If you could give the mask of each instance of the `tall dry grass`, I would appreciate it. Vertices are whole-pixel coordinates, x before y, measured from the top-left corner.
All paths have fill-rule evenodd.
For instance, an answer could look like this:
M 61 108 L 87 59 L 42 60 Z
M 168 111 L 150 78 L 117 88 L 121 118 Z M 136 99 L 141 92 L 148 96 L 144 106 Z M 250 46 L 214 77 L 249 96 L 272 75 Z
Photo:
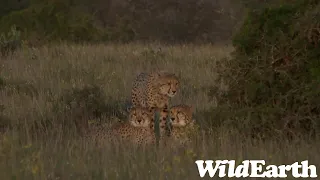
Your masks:
M 198 159 L 234 159 L 238 161 L 249 159 L 264 159 L 269 164 L 290 164 L 296 161 L 308 160 L 313 164 L 319 165 L 320 156 L 318 155 L 319 143 L 301 139 L 289 142 L 284 139 L 277 140 L 254 140 L 243 136 L 236 130 L 222 127 L 206 134 L 199 134 L 192 145 L 185 148 L 169 147 L 158 150 L 154 147 L 134 148 L 127 144 L 121 144 L 115 145 L 105 144 L 101 147 L 89 141 L 82 140 L 79 134 L 74 132 L 74 128 L 70 128 L 67 134 L 63 133 L 59 126 L 33 126 L 33 124 L 50 119 L 50 123 L 54 124 L 60 118 L 54 109 L 56 105 L 65 106 L 60 98 L 69 90 L 73 88 L 81 88 L 90 85 L 99 86 L 106 97 L 100 100 L 106 104 L 118 103 L 123 104 L 130 99 L 130 92 L 133 80 L 140 72 L 155 69 L 165 69 L 176 73 L 181 80 L 181 88 L 178 96 L 172 99 L 172 104 L 185 103 L 196 107 L 195 116 L 199 122 L 208 122 L 215 123 L 214 117 L 208 117 L 198 116 L 199 112 L 209 110 L 217 106 L 214 97 L 208 95 L 211 87 L 216 85 L 216 63 L 228 57 L 233 47 L 205 45 L 201 46 L 187 45 L 174 46 L 133 44 L 121 45 L 79 45 L 61 44 L 48 46 L 37 49 L 24 49 L 5 59 L 1 59 L 1 70 L 0 77 L 3 82 L 0 86 L 0 102 L 3 107 L 0 118 L 2 128 L 11 127 L 1 136 L 0 159 L 1 176 L 5 179 L 169 179 L 199 179 L 198 172 L 194 161 Z M 114 121 L 113 114 L 109 113 L 97 119 L 85 119 L 88 121 L 95 120 L 107 123 Z M 33 135 L 34 128 L 46 128 L 45 133 Z M 220 91 L 227 89 L 226 85 L 220 84 Z M 112 106 L 110 110 L 116 112 L 119 106 Z

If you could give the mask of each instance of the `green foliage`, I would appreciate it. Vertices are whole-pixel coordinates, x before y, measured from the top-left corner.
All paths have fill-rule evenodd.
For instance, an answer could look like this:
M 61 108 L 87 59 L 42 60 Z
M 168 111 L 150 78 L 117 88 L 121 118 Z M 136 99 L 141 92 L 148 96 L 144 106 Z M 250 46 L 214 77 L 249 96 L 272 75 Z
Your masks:
M 60 102 L 61 103 L 65 104 L 66 106 L 65 105 L 66 110 L 72 111 L 75 113 L 81 113 L 80 117 L 81 116 L 83 116 L 82 113 L 86 113 L 87 115 L 86 116 L 98 117 L 101 116 L 105 108 L 105 105 L 104 100 L 106 100 L 106 98 L 104 94 L 99 87 L 95 86 L 86 86 L 86 87 L 79 89 L 80 88 L 75 88 L 69 91 L 68 91 L 61 97 Z
M 1 0 L 0 13 L 0 19 L 3 16 L 8 14 L 13 11 L 20 10 L 27 7 L 29 4 L 29 0 Z
M 66 128 L 76 127 L 80 130 L 84 130 L 88 128 L 88 122 L 90 119 L 99 118 L 101 117 L 106 108 L 104 101 L 106 98 L 100 88 L 96 86 L 86 86 L 82 88 L 74 88 L 65 92 L 56 102 L 53 111 L 57 114 L 59 121 L 54 124 L 62 124 Z
M 2 79 L 0 75 L 0 89 L 4 87 L 5 85 L 5 80 L 3 78 Z
M 5 85 L 8 95 L 15 94 L 13 93 L 23 94 L 32 97 L 37 97 L 39 94 L 39 92 L 37 88 L 32 84 L 28 82 L 18 81 L 10 81 L 3 84 L 3 88 Z M 1 81 L 0 83 L 0 88 L 1 86 Z
M 92 16 L 88 14 L 80 12 L 72 8 L 72 3 L 68 1 L 60 1 L 56 0 L 58 1 L 53 1 L 38 3 L 31 6 L 29 8 L 18 11 L 13 12 L 8 15 L 1 18 L 0 23 L 0 30 L 4 31 L 14 24 L 22 30 L 23 39 L 28 39 L 29 36 L 37 32 L 38 37 L 48 40 L 54 40 L 58 39 L 62 40 L 79 41 L 89 41 L 87 40 L 95 41 L 99 39 L 102 35 L 100 34 L 105 32 L 99 29 L 94 25 L 94 21 Z
M 92 85 L 87 85 L 81 88 L 75 88 L 68 90 L 59 98 L 55 101 L 53 111 L 56 116 L 54 121 L 50 120 L 47 123 L 51 121 L 53 126 L 60 125 L 65 126 L 66 130 L 71 127 L 76 127 L 76 129 L 80 131 L 87 130 L 88 126 L 88 121 L 94 120 L 98 120 L 103 117 L 111 118 L 113 116 L 117 117 L 121 119 L 125 117 L 122 110 L 123 108 L 121 103 L 110 100 L 98 86 Z M 101 121 L 97 123 L 102 123 Z
M 224 40 L 229 40 L 232 28 L 239 21 L 235 18 L 240 12 L 239 3 L 232 3 L 232 7 L 223 7 L 230 6 L 230 3 L 223 3 L 227 0 L 220 0 L 221 2 L 213 3 L 209 1 L 204 1 L 200 3 L 196 0 L 190 0 L 183 2 L 175 0 L 169 0 L 161 1 L 153 0 L 147 3 L 140 0 L 125 0 L 125 2 L 116 2 L 96 0 L 91 1 L 85 0 L 78 1 L 68 0 L 53 0 L 49 1 L 39 0 L 31 0 L 25 8 L 7 11 L 0 18 L 0 31 L 7 31 L 12 24 L 16 24 L 22 31 L 23 40 L 28 40 L 32 44 L 35 38 L 45 41 L 66 40 L 66 41 L 87 42 L 106 41 L 127 42 L 137 40 L 147 41 L 186 42 L 198 41 L 201 42 L 214 42 Z M 231 9 L 225 13 L 225 9 Z
M 0 134 L 10 127 L 11 123 L 10 124 L 11 119 L 10 119 L 6 116 L 5 116 L 3 112 L 4 112 L 5 108 L 4 105 L 0 104 Z
M 21 40 L 20 33 L 16 28 L 16 26 L 11 26 L 9 31 L 7 34 L 1 33 L 0 38 L 0 51 L 2 56 L 6 56 L 13 53 L 15 51 L 20 47 L 21 47 L 22 42 Z
M 259 135 L 264 136 L 280 134 L 303 134 L 314 135 L 319 133 L 320 127 L 319 119 L 320 111 L 319 69 L 320 49 L 317 44 L 320 40 L 319 35 L 320 13 L 319 15 L 320 5 L 318 1 L 310 0 L 305 1 L 295 1 L 295 3 L 284 3 L 280 6 L 274 7 L 268 7 L 261 11 L 253 11 L 249 12 L 243 25 L 233 39 L 233 43 L 236 49 L 232 60 L 224 62 L 223 66 L 229 68 L 221 73 L 220 80 L 226 81 L 231 85 L 228 93 L 220 98 L 221 107 L 225 107 L 225 111 L 234 112 L 222 117 L 233 119 L 229 123 L 238 127 L 251 135 Z

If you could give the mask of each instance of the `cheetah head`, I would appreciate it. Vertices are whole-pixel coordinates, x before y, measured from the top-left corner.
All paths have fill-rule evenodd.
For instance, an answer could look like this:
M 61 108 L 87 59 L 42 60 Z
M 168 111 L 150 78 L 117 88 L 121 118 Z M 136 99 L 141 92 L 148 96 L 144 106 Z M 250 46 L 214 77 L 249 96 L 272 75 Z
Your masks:
M 171 123 L 173 127 L 182 127 L 190 124 L 194 122 L 192 118 L 193 108 L 192 106 L 182 105 L 179 105 L 171 107 L 170 112 Z
M 138 107 L 134 107 L 129 110 L 129 121 L 132 126 L 137 127 L 149 127 L 152 121 L 153 114 L 146 108 Z
M 179 81 L 176 75 L 172 74 L 168 74 L 170 75 L 167 75 L 160 77 L 159 81 L 160 87 L 159 85 L 160 94 L 166 95 L 170 97 L 174 97 L 176 95 L 177 91 L 179 88 Z

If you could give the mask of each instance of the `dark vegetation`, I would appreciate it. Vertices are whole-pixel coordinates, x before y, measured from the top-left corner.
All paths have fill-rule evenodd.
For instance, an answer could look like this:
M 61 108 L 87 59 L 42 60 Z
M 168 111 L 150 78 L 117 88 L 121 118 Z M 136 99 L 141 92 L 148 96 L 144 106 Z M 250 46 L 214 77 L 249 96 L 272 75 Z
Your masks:
M 136 40 L 143 41 L 149 40 L 153 41 L 174 42 L 192 42 L 196 41 L 205 42 L 215 42 L 230 39 L 233 27 L 237 24 L 240 11 L 240 5 L 235 3 L 230 0 L 220 0 L 216 1 L 204 0 L 200 1 L 192 0 L 183 1 L 175 0 L 167 0 L 163 1 L 153 0 L 149 1 L 139 0 L 122 0 L 118 1 L 112 0 L 82 0 L 78 1 L 70 0 L 24 0 L 20 1 L 15 0 L 7 2 L 0 11 L 0 31 L 8 31 L 14 23 L 22 33 L 22 39 L 26 40 L 31 44 L 35 44 L 55 40 L 64 40 L 76 42 L 84 41 L 97 42 L 108 42 L 112 41 L 125 42 Z
M 221 121 L 242 130 L 245 134 L 263 138 L 273 136 L 278 137 L 282 135 L 294 138 L 304 135 L 311 137 L 319 136 L 320 126 L 320 80 L 320 49 L 319 45 L 320 39 L 320 6 L 319 1 L 313 0 L 307 0 L 305 1 L 293 1 L 261 10 L 249 11 L 243 24 L 233 39 L 233 44 L 236 49 L 231 60 L 226 61 L 221 64 L 220 80 L 226 81 L 230 85 L 230 89 L 227 93 L 220 96 L 220 103 L 221 109 L 216 110 L 217 115 L 221 117 Z

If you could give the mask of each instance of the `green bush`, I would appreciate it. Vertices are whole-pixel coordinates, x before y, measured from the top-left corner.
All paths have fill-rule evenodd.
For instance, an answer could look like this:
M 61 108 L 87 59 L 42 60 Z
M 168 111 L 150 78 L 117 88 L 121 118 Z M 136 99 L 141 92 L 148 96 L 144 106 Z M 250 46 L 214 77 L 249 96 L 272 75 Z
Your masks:
M 93 17 L 86 13 L 79 11 L 73 7 L 72 1 L 64 1 L 56 0 L 54 1 L 47 1 L 31 5 L 31 6 L 25 9 L 19 11 L 15 11 L 5 16 L 0 19 L 0 31 L 7 31 L 14 23 L 22 32 L 22 39 L 28 39 L 32 34 L 37 34 L 37 37 L 46 40 L 68 40 L 77 42 L 82 41 L 96 41 L 104 35 L 107 31 L 99 29 L 94 23 Z
M 3 112 L 5 109 L 4 105 L 0 104 L 0 134 L 2 133 L 9 128 L 11 128 L 11 119 L 10 119 L 6 116 L 5 116 Z
M 229 125 L 235 126 L 252 136 L 266 136 L 283 134 L 293 136 L 300 134 L 305 134 L 313 136 L 319 133 L 320 127 L 319 117 L 320 113 L 320 90 L 319 86 L 320 70 L 320 49 L 318 45 L 320 38 L 319 27 L 320 29 L 320 5 L 319 1 L 313 0 L 306 0 L 287 3 L 283 3 L 279 6 L 266 8 L 260 11 L 249 11 L 245 21 L 238 33 L 234 36 L 233 43 L 236 49 L 231 60 L 225 62 L 221 71 L 220 81 L 226 81 L 230 86 L 229 92 L 219 98 L 220 107 L 226 109 L 217 111 L 225 112 L 221 118 L 230 119 L 232 121 L 224 121 Z
M 213 42 L 229 40 L 234 26 L 239 22 L 237 18 L 242 12 L 239 3 L 230 2 L 233 0 L 220 0 L 216 2 L 204 1 L 200 3 L 196 0 L 181 1 L 175 0 L 170 0 L 160 1 L 154 0 L 147 2 L 139 0 L 126 0 L 122 2 L 107 0 L 106 1 L 96 0 L 91 1 L 87 0 L 74 1 L 72 0 L 52 0 L 48 1 L 40 0 L 32 0 L 22 9 L 6 11 L 0 18 L 0 31 L 8 31 L 12 24 L 16 24 L 18 28 L 22 31 L 22 38 L 32 45 L 37 42 L 32 41 L 51 41 L 61 40 L 81 42 L 112 41 L 121 42 L 136 41 L 134 40 L 145 41 L 184 42 Z
M 6 84 L 4 79 L 3 78 L 2 79 L 0 75 L 0 89 L 4 87 L 5 85 Z
M 27 7 L 29 5 L 30 1 L 31 0 L 3 0 L 1 1 L 0 12 L 0 17 L 8 14 L 13 11 L 20 10 Z
M 2 33 L 0 36 L 0 48 L 1 56 L 6 56 L 13 53 L 19 48 L 21 47 L 22 43 L 20 36 L 20 32 L 16 29 L 16 26 L 11 26 L 9 32 L 6 34 Z
M 54 121 L 55 125 L 59 124 L 63 124 L 64 127 L 68 129 L 68 128 L 75 127 L 79 130 L 84 130 L 88 128 L 88 121 L 91 119 L 100 118 L 103 114 L 106 108 L 105 102 L 106 98 L 104 94 L 99 87 L 95 86 L 86 86 L 82 88 L 74 88 L 65 92 L 60 98 L 56 100 L 53 111 L 57 116 L 58 121 Z
M 111 119 L 111 117 L 116 117 L 122 119 L 126 117 L 124 113 L 125 111 L 123 106 L 122 108 L 123 103 L 112 101 L 109 97 L 105 96 L 104 92 L 98 86 L 94 85 L 87 85 L 81 88 L 75 88 L 68 90 L 60 97 L 54 101 L 53 111 L 53 115 L 47 117 L 51 117 L 41 126 L 50 127 L 63 126 L 63 129 L 70 130 L 70 128 L 75 128 L 78 132 L 82 133 L 87 130 L 89 125 L 89 121 L 98 121 L 97 124 L 103 123 L 100 119 Z

